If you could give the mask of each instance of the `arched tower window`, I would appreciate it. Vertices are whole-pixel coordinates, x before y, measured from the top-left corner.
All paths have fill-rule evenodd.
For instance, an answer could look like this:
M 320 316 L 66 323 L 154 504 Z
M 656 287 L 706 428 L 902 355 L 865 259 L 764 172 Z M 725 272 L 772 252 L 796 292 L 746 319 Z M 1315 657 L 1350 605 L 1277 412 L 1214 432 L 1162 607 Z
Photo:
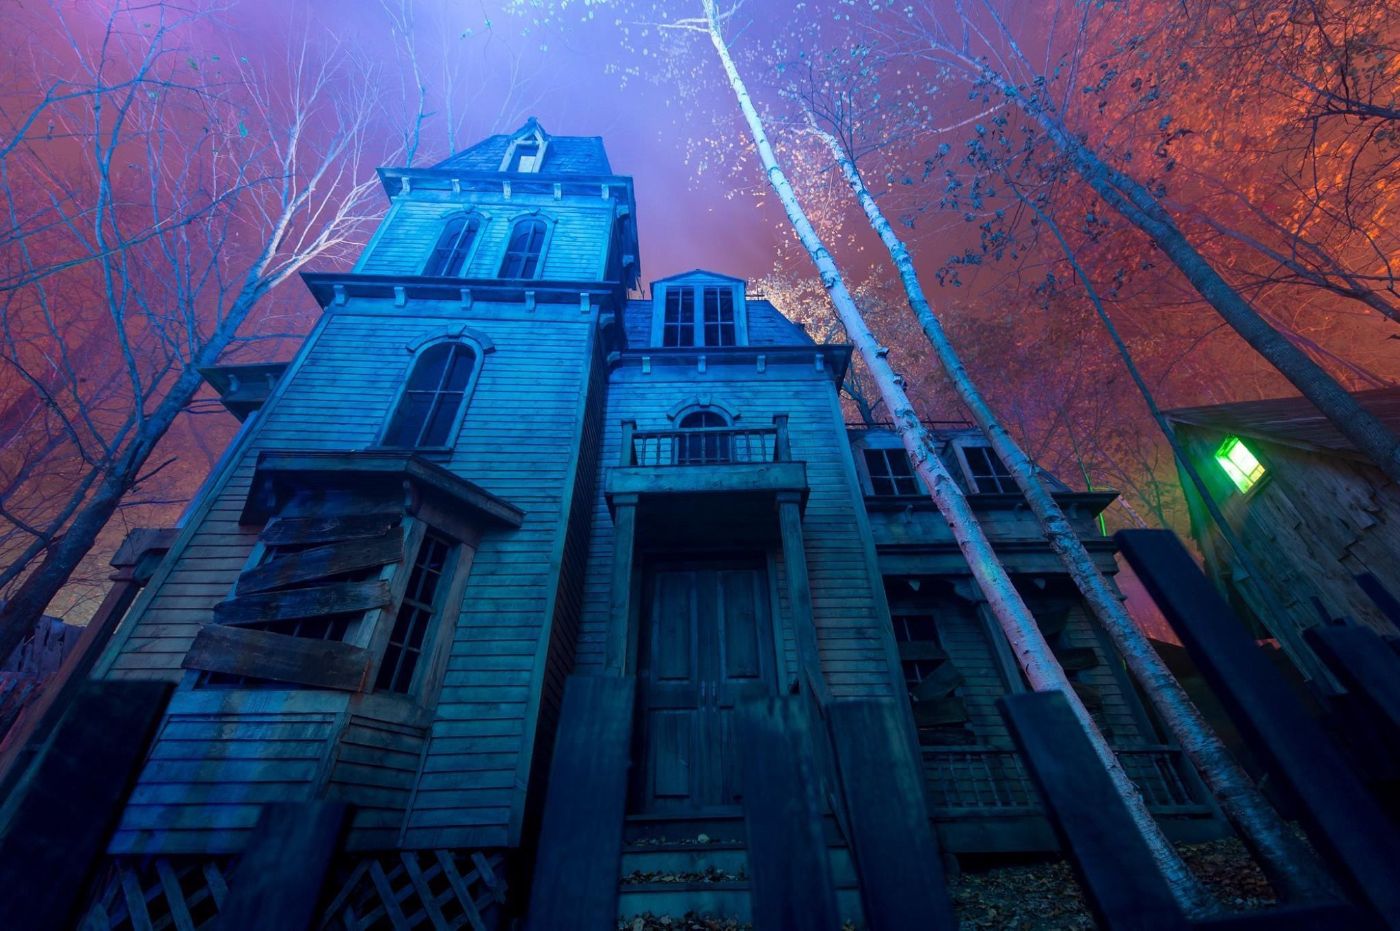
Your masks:
M 461 277 L 481 226 L 481 220 L 478 216 L 456 215 L 445 224 L 423 272 L 426 277 Z
M 714 411 L 700 410 L 687 414 L 680 419 L 677 425 L 683 432 L 676 445 L 676 464 L 699 464 L 726 463 L 732 461 L 731 436 L 728 430 L 730 424 L 724 416 Z
M 499 277 L 509 279 L 530 279 L 538 276 L 547 229 L 547 223 L 541 218 L 526 218 L 516 222 L 512 229 Z
M 413 364 L 405 387 L 384 434 L 383 445 L 406 448 L 441 448 L 449 445 L 461 417 L 478 358 L 472 347 L 463 342 L 444 341 L 431 344 L 419 353 Z

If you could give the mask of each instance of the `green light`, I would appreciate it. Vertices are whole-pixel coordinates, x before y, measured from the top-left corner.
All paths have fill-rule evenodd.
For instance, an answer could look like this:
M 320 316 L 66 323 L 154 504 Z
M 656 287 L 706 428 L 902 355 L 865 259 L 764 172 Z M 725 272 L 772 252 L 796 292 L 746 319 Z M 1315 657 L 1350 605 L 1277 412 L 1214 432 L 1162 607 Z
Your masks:
M 1265 468 L 1238 437 L 1231 436 L 1226 439 L 1215 453 L 1216 460 L 1242 493 L 1250 490 L 1265 474 Z

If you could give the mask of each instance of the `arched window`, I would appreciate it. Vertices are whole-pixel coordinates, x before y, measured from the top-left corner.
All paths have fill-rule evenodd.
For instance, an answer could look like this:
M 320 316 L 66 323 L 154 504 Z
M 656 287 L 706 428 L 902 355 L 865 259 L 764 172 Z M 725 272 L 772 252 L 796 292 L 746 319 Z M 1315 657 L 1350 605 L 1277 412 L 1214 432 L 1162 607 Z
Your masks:
M 518 221 L 513 227 L 501 268 L 499 277 L 509 279 L 528 279 L 537 277 L 541 262 L 541 257 L 547 230 L 547 225 L 544 220 L 537 218 L 529 218 Z
M 422 351 L 414 362 L 402 395 L 385 432 L 383 445 L 407 448 L 439 448 L 447 446 L 461 417 L 477 358 L 475 351 L 463 342 L 445 341 L 432 344 Z
M 676 449 L 676 464 L 705 464 L 730 462 L 732 457 L 731 436 L 727 429 L 730 425 L 723 415 L 714 412 L 701 410 L 687 414 L 680 419 L 678 426 L 683 433 L 678 439 Z
M 480 217 L 459 215 L 447 220 L 423 272 L 426 277 L 461 277 L 481 226 Z

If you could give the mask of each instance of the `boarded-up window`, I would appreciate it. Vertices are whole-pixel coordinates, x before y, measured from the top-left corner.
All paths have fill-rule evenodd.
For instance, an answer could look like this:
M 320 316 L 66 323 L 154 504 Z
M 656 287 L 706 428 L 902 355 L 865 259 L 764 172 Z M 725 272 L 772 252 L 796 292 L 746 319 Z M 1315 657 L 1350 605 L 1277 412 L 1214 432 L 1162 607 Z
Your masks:
M 384 436 L 383 445 L 394 447 L 419 448 L 441 448 L 448 444 L 460 419 L 477 356 L 465 343 L 444 342 L 428 346 L 414 361 L 407 383 Z
M 546 221 L 536 218 L 519 220 L 512 229 L 499 277 L 507 279 L 532 279 L 538 276 L 547 229 Z
M 465 270 L 465 266 L 481 224 L 478 217 L 456 216 L 446 222 L 423 272 L 426 277 L 461 277 Z

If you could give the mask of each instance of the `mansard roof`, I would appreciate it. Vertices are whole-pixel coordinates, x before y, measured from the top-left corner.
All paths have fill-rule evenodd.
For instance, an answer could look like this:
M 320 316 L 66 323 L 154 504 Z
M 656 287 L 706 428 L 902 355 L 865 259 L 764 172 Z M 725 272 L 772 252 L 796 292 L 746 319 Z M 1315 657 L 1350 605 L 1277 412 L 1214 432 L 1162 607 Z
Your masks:
M 498 171 L 512 141 L 538 131 L 546 142 L 541 174 L 566 174 L 600 176 L 611 175 L 612 171 L 601 137 L 557 136 L 548 134 L 534 117 L 530 117 L 519 129 L 512 133 L 494 135 L 453 155 L 433 167 L 438 168 L 452 168 L 473 171 Z

